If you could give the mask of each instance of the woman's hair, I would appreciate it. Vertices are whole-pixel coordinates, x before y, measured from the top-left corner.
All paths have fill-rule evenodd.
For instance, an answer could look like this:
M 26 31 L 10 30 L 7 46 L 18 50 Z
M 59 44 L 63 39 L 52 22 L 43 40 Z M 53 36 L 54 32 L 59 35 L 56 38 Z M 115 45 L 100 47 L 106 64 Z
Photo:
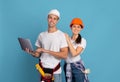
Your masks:
M 77 44 L 82 42 L 81 41 L 82 38 L 80 34 L 78 34 L 78 36 L 76 40 L 75 41 Z

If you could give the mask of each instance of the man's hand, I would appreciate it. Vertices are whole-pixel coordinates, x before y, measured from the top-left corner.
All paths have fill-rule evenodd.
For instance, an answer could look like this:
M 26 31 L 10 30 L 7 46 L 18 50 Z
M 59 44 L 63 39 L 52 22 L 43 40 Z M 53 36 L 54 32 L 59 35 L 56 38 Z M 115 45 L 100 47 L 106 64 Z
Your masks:
M 27 48 L 26 47 L 25 52 L 27 52 L 29 54 L 33 54 L 34 52 L 35 51 L 31 51 Z
M 40 57 L 40 52 L 41 54 L 40 50 L 38 51 L 39 50 L 34 51 L 30 51 L 27 47 L 25 51 L 26 52 L 29 54 L 30 54 L 35 57 Z

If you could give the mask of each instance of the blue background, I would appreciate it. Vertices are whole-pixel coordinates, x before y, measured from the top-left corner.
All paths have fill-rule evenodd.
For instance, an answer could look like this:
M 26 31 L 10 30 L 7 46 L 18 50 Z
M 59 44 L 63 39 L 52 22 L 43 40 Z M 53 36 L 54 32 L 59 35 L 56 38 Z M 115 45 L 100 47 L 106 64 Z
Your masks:
M 82 36 L 86 38 L 87 42 L 87 46 L 85 51 L 82 55 L 82 57 L 85 63 L 85 66 L 91 69 L 91 73 L 89 74 L 89 78 L 91 82 L 119 82 L 120 80 L 119 76 L 120 76 L 120 39 L 119 34 L 120 36 L 120 7 L 119 5 L 120 1 L 118 0 L 0 0 L 0 82 L 39 82 L 39 74 L 37 70 L 35 68 L 35 64 L 38 63 L 38 59 L 35 58 L 29 55 L 22 51 L 18 42 L 17 38 L 20 37 L 29 38 L 31 41 L 33 46 L 35 42 L 39 33 L 43 31 L 47 30 L 47 15 L 49 11 L 50 10 L 55 8 L 59 10 L 61 14 L 61 17 L 59 22 L 57 26 L 61 30 L 71 35 L 71 31 L 69 27 L 70 22 L 72 18 L 76 17 L 80 17 L 83 21 L 85 26 L 84 30 L 81 33 Z M 63 82 L 64 82 L 64 72 L 63 74 Z

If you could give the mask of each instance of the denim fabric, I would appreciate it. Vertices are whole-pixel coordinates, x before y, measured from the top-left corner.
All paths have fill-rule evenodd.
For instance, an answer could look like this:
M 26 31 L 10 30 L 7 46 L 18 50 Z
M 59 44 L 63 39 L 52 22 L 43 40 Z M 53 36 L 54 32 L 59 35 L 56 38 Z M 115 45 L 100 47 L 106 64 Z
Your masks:
M 62 82 L 62 78 L 61 74 L 54 74 L 54 82 Z M 40 76 L 40 82 L 41 82 L 41 74 Z
M 85 76 L 85 75 L 81 70 L 77 69 L 75 65 L 73 63 L 71 64 L 72 74 L 72 82 L 84 82 Z
M 74 63 L 71 63 L 72 76 L 72 81 L 70 82 L 85 82 L 84 79 L 85 79 L 85 75 L 81 70 L 76 67 Z M 65 73 L 66 75 L 66 68 L 65 70 L 66 67 L 66 63 L 64 67 Z M 66 78 L 66 82 L 69 82 L 67 80 L 67 76 Z
M 62 78 L 61 74 L 54 74 L 54 82 L 62 82 Z

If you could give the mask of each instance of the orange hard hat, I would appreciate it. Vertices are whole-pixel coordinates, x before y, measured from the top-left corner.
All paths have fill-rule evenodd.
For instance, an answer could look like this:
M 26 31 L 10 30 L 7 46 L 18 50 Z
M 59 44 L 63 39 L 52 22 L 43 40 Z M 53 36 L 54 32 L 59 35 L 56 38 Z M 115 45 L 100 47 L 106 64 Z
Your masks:
M 70 26 L 71 28 L 73 24 L 75 24 L 80 25 L 83 29 L 84 27 L 82 20 L 79 18 L 73 18 L 70 24 Z

